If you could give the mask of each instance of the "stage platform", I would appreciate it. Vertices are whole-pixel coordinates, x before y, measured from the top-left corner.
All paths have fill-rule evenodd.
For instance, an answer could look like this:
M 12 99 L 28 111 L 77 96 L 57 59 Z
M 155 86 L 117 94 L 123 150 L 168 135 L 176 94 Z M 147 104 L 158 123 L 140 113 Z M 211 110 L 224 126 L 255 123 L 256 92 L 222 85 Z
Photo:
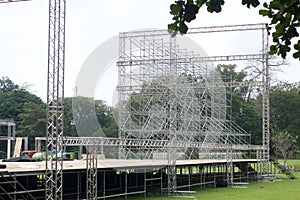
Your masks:
M 169 169 L 167 160 L 140 160 L 100 159 L 97 162 L 97 178 L 96 185 L 98 198 L 103 199 L 111 197 L 121 196 L 126 197 L 132 195 L 141 195 L 144 199 L 146 196 L 159 195 L 163 195 L 168 189 L 168 173 Z M 230 181 L 246 182 L 257 181 L 259 177 L 262 160 L 252 159 L 234 159 L 230 160 L 222 159 L 200 159 L 196 160 L 176 160 L 176 190 L 190 191 L 192 187 L 202 189 L 209 187 L 222 187 L 227 186 Z M 6 165 L 5 169 L 0 169 L 0 197 L 22 199 L 45 199 L 45 186 L 46 182 L 45 175 L 45 161 L 31 162 L 4 162 L 0 161 L 0 165 Z M 74 160 L 72 161 L 63 161 L 63 191 L 64 199 L 85 199 L 89 188 L 87 186 L 89 180 L 87 172 L 87 164 L 86 160 Z M 17 190 L 14 184 L 17 184 Z
M 97 168 L 100 170 L 116 169 L 149 168 L 158 168 L 167 166 L 168 164 L 167 160 L 136 160 L 130 159 L 132 160 L 110 159 L 105 159 L 101 160 L 97 160 Z M 0 171 L 7 171 L 13 173 L 28 172 L 32 171 L 33 172 L 41 172 L 45 170 L 45 161 L 31 162 L 4 162 L 0 161 L 0 164 L 6 165 L 6 169 L 0 169 Z M 219 164 L 226 164 L 228 161 L 225 159 L 201 159 L 197 160 L 177 160 L 176 163 L 177 166 L 190 166 L 196 165 Z M 63 171 L 74 170 L 81 170 L 86 169 L 86 160 L 75 160 L 71 161 L 63 161 Z M 257 159 L 233 159 L 231 163 L 250 163 L 259 162 Z

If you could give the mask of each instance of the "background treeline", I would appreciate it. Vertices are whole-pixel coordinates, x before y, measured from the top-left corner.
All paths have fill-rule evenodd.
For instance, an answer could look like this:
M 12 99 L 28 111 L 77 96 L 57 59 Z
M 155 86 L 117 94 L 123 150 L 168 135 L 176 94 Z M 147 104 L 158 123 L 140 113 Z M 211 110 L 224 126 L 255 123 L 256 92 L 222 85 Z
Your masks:
M 7 77 L 0 78 L 0 119 L 13 119 L 16 124 L 16 136 L 29 137 L 29 148 L 34 149 L 34 137 L 38 136 L 41 137 L 45 136 L 46 130 L 46 104 L 40 98 L 17 85 Z M 300 135 L 300 82 L 296 83 L 290 83 L 280 82 L 270 87 L 270 125 L 271 137 L 281 132 L 287 132 L 295 138 Z M 262 140 L 262 100 L 261 91 L 255 88 L 247 87 L 237 87 L 233 88 L 227 88 L 227 94 L 230 118 L 248 132 L 251 133 L 251 144 L 261 144 Z M 96 117 L 100 125 L 102 130 L 107 137 L 118 137 L 118 129 L 115 119 L 114 121 L 115 108 L 108 106 L 102 100 L 94 100 L 84 97 L 75 97 L 77 98 L 67 97 L 64 102 L 64 136 L 78 136 L 76 129 L 74 117 L 72 107 L 72 101 L 80 101 L 80 103 L 75 105 L 83 109 L 86 116 L 80 116 L 90 118 L 87 113 L 93 113 L 92 110 L 95 110 Z M 218 65 L 217 69 L 224 78 L 223 81 L 231 81 L 235 82 L 254 81 L 245 71 L 239 72 L 236 71 L 237 65 Z M 7 136 L 7 128 L 2 126 L 0 129 L 0 136 Z M 0 150 L 5 150 L 5 141 L 0 141 Z M 300 147 L 300 140 L 297 140 L 297 146 Z M 97 136 L 97 130 L 94 135 Z
M 23 137 L 29 137 L 29 148 L 34 150 L 34 137 L 45 137 L 46 133 L 46 103 L 41 100 L 40 98 L 15 84 L 7 77 L 2 77 L 0 80 L 0 119 L 13 119 L 16 124 L 16 136 Z M 89 110 L 95 110 L 96 116 L 103 131 L 107 137 L 118 137 L 117 133 L 118 129 L 113 116 L 114 110 L 112 107 L 105 105 L 104 101 L 98 100 L 93 101 L 89 98 L 83 97 L 78 97 L 75 99 L 81 103 L 76 105 L 86 111 L 81 113 L 89 113 Z M 64 136 L 78 136 L 72 110 L 72 101 L 75 100 L 71 97 L 66 97 L 64 103 Z M 0 136 L 7 136 L 7 127 L 3 126 L 0 126 Z M 0 151 L 6 151 L 6 141 L 0 141 Z M 94 136 L 98 136 L 96 132 Z

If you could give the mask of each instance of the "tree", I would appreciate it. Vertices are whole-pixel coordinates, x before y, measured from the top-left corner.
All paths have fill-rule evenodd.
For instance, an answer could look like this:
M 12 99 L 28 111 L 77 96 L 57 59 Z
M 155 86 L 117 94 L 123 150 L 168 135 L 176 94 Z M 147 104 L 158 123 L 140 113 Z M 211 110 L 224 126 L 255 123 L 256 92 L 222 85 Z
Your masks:
M 45 134 L 46 124 L 42 122 L 45 118 L 45 105 L 40 98 L 24 89 L 22 89 L 11 80 L 7 77 L 3 77 L 0 80 L 0 119 L 4 119 L 9 118 L 14 120 L 16 124 L 16 134 L 25 137 L 29 136 L 29 144 L 32 148 L 32 138 L 36 135 L 40 136 Z M 0 132 L 4 133 L 1 131 L 7 127 L 0 127 Z
M 0 119 L 6 118 L 10 118 L 14 119 L 17 124 L 19 120 L 19 119 L 18 115 L 23 112 L 25 102 L 31 102 L 37 104 L 43 104 L 42 100 L 38 97 L 36 95 L 32 94 L 25 90 L 21 89 L 13 89 L 15 90 L 10 90 L 0 91 Z
M 113 113 L 113 109 L 105 104 L 102 100 L 95 100 L 91 98 L 85 97 L 76 97 L 74 98 L 67 98 L 65 101 L 65 111 L 66 117 L 65 119 L 66 131 L 71 130 L 73 131 L 71 126 L 75 125 L 78 133 L 81 136 L 100 136 L 115 137 L 118 130 L 117 126 L 114 120 Z
M 298 148 L 296 145 L 298 136 L 294 137 L 292 135 L 285 131 L 281 132 L 280 132 L 272 137 L 271 139 L 273 143 L 272 147 L 274 148 L 275 152 L 276 155 L 281 156 L 283 157 L 284 161 L 284 165 L 286 166 L 287 161 L 291 155 L 292 155 L 297 152 Z
M 216 66 L 216 71 L 219 72 L 222 77 L 222 80 L 225 82 L 243 82 L 246 77 L 247 77 L 247 73 L 243 71 L 239 72 L 236 71 L 237 65 L 233 64 L 226 65 L 224 64 L 220 64 Z M 249 92 L 247 87 L 237 87 L 235 88 L 226 88 L 233 91 L 231 92 L 239 93 L 241 96 L 246 97 L 247 93 Z
M 14 91 L 12 90 L 16 90 L 20 87 L 18 85 L 14 84 L 12 80 L 11 80 L 7 77 L 2 77 L 0 80 L 0 91 L 5 92 Z
M 24 105 L 22 113 L 19 114 L 18 117 L 20 120 L 18 124 L 17 135 L 23 137 L 29 137 L 29 149 L 34 149 L 34 138 L 37 137 L 41 137 L 45 136 L 46 130 L 46 126 L 47 122 L 46 117 L 46 112 L 45 105 L 43 104 L 38 104 L 31 102 L 25 102 Z
M 274 44 L 270 46 L 270 54 L 274 54 L 281 55 L 282 58 L 286 58 L 287 53 L 291 51 L 292 39 L 295 38 L 295 39 L 299 36 L 298 29 L 300 25 L 300 0 L 271 0 L 262 4 L 264 8 L 259 11 L 260 15 L 270 18 L 271 22 L 270 23 L 271 25 L 275 25 L 275 29 L 272 35 Z M 222 7 L 225 3 L 225 0 L 178 0 L 174 2 L 176 3 L 170 5 L 170 12 L 173 17 L 173 23 L 168 24 L 168 28 L 173 35 L 176 35 L 177 32 L 183 34 L 187 33 L 188 29 L 187 23 L 188 23 L 195 19 L 201 7 L 206 6 L 208 12 L 214 13 L 214 12 L 218 13 L 222 11 Z M 247 6 L 249 8 L 256 7 L 260 4 L 260 0 L 242 0 L 242 4 Z M 300 59 L 300 40 L 298 40 L 294 46 L 295 53 L 293 55 L 294 58 Z
M 256 144 L 261 144 L 262 140 L 261 130 L 262 122 L 262 118 L 260 106 L 260 100 L 259 96 L 255 98 L 250 95 L 253 89 L 246 86 L 242 86 L 244 87 L 227 88 L 226 97 L 229 101 L 227 103 L 230 108 L 227 111 L 229 117 L 231 121 L 237 124 L 249 133 L 251 133 L 251 143 Z M 239 83 L 245 82 L 249 75 L 244 71 L 239 71 L 241 72 L 236 71 L 238 66 L 234 64 L 224 65 L 218 64 L 215 70 L 220 73 L 224 82 L 241 82 Z
M 271 134 L 274 134 L 278 132 L 288 132 L 295 137 L 300 135 L 300 110 L 298 109 L 300 106 L 300 97 L 299 93 L 300 89 L 300 83 L 289 83 L 279 82 L 278 84 L 270 88 L 270 114 Z M 298 146 L 300 146 L 300 141 L 298 141 Z
M 73 116 L 72 103 L 72 99 L 74 98 L 66 97 L 64 100 L 64 125 L 63 123 L 64 131 L 64 136 L 78 136 L 77 132 L 76 131 L 75 122 Z

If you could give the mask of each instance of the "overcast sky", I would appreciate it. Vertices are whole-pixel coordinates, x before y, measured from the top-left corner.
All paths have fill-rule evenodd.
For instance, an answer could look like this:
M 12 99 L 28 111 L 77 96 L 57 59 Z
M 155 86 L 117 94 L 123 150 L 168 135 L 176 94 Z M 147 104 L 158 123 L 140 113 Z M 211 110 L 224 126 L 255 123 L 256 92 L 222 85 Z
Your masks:
M 169 5 L 174 1 L 160 0 L 153 0 L 149 1 L 135 0 L 67 0 L 66 27 L 66 50 L 65 83 L 65 97 L 73 96 L 76 77 L 83 63 L 90 53 L 98 46 L 108 39 L 116 35 L 120 32 L 146 28 L 166 28 L 167 24 L 171 22 L 171 16 L 169 13 Z M 1 76 L 7 76 L 16 83 L 20 85 L 27 84 L 33 85 L 29 89 L 44 100 L 46 99 L 47 69 L 48 13 L 48 0 L 34 0 L 30 2 L 20 2 L 16 3 L 0 4 L 0 53 L 1 57 L 0 62 Z M 223 12 L 219 14 L 212 14 L 208 13 L 203 10 L 198 15 L 196 21 L 189 25 L 195 27 L 202 26 L 255 23 L 267 22 L 268 19 L 259 16 L 257 9 L 250 10 L 244 6 L 241 5 L 240 1 L 226 1 Z M 213 48 L 208 44 L 214 40 L 219 39 L 228 42 L 232 42 L 236 45 L 231 46 L 237 54 L 239 50 L 235 47 L 242 43 L 250 48 L 254 41 L 246 36 L 234 37 L 225 35 L 207 36 L 204 41 L 194 36 L 197 41 L 209 55 L 225 55 L 229 52 L 222 52 L 229 49 L 228 46 L 222 44 L 217 48 Z M 298 61 L 290 59 L 291 67 L 284 69 L 285 73 L 277 74 L 278 79 L 294 82 L 300 80 L 300 67 Z M 111 88 L 96 93 L 110 93 Z M 117 78 L 115 74 L 113 83 L 116 83 Z

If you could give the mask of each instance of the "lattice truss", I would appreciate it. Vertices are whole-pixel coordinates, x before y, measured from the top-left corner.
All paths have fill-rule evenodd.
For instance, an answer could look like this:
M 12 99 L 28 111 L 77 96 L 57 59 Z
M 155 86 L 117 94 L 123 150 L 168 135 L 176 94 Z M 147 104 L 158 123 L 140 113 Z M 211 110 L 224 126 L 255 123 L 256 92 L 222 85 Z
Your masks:
M 176 159 L 208 158 L 223 154 L 227 151 L 215 150 L 211 148 L 205 148 L 206 144 L 214 145 L 221 144 L 230 144 L 245 145 L 249 144 L 250 135 L 239 126 L 229 120 L 227 108 L 226 88 L 238 85 L 234 83 L 229 84 L 222 81 L 222 77 L 215 70 L 211 60 L 225 60 L 227 56 L 209 58 L 187 49 L 179 44 L 185 43 L 183 38 L 178 36 L 171 38 L 166 31 L 157 30 L 120 33 L 120 44 L 119 59 L 117 63 L 119 71 L 119 83 L 117 88 L 119 97 L 118 113 L 119 127 L 119 138 L 129 139 L 168 140 L 174 142 L 198 142 L 203 144 L 201 148 L 194 148 L 176 149 Z M 130 147 L 122 146 L 119 153 L 120 158 L 159 159 L 167 159 L 167 149 L 153 148 L 145 146 Z M 236 56 L 227 57 L 241 59 L 253 56 L 261 59 L 261 55 L 246 55 L 242 57 Z M 242 156 L 242 153 L 235 153 L 234 156 Z

